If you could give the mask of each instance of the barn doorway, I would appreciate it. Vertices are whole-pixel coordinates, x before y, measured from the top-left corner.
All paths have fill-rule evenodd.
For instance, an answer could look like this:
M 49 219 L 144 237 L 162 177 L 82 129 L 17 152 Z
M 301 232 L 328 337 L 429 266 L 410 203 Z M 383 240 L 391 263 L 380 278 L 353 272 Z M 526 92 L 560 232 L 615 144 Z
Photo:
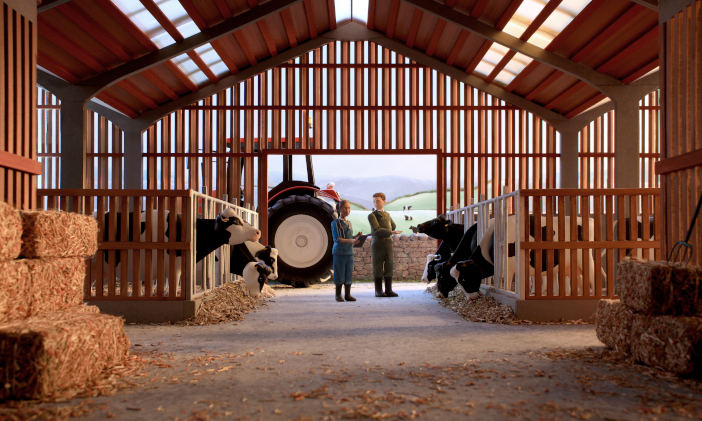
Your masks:
M 349 217 L 355 233 L 370 234 L 368 215 L 373 209 L 372 194 L 381 191 L 387 196 L 386 210 L 390 213 L 399 230 L 406 234 L 412 234 L 411 226 L 435 216 L 446 196 L 437 174 L 441 155 L 435 152 L 406 154 L 382 154 L 365 152 L 356 154 L 324 152 L 320 153 L 277 151 L 267 154 L 259 160 L 259 165 L 268 167 L 258 169 L 259 185 L 268 185 L 266 198 L 260 188 L 259 203 L 268 203 L 263 216 L 263 206 L 258 206 L 261 224 L 267 242 L 279 250 L 279 270 L 288 276 L 286 280 L 293 286 L 306 286 L 329 279 L 331 260 L 331 222 L 335 216 L 337 200 L 346 199 L 351 202 L 352 211 Z

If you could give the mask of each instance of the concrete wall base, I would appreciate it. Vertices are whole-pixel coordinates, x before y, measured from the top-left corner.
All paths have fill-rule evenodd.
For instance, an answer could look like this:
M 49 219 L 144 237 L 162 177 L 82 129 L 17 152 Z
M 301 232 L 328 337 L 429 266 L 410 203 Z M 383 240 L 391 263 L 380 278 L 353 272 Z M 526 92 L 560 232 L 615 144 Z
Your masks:
M 481 287 L 481 292 L 485 295 L 492 296 L 497 301 L 512 308 L 519 319 L 528 320 L 539 322 L 569 320 L 575 320 L 594 321 L 598 300 L 594 299 L 580 299 L 556 300 L 538 299 L 522 300 L 513 296 L 492 288 Z
M 88 301 L 88 304 L 97 306 L 102 313 L 125 317 L 126 322 L 139 323 L 159 323 L 180 321 L 193 317 L 196 313 L 202 301 L 200 298 L 195 300 L 163 301 L 149 301 L 145 300 L 135 301 Z

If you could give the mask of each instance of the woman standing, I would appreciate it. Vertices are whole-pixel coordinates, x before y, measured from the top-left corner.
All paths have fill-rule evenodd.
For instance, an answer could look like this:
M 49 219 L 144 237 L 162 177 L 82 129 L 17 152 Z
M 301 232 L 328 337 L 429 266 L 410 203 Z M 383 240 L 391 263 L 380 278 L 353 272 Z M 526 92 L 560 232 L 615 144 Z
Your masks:
M 332 250 L 333 258 L 333 263 L 334 281 L 336 288 L 336 301 L 356 301 L 356 299 L 350 295 L 350 290 L 352 281 L 353 261 L 353 246 L 358 242 L 353 237 L 353 232 L 351 222 L 346 219 L 350 213 L 350 202 L 347 200 L 341 200 L 339 204 L 340 216 L 332 222 L 332 228 L 333 246 Z M 341 295 L 342 284 L 345 288 L 345 294 L 343 299 Z

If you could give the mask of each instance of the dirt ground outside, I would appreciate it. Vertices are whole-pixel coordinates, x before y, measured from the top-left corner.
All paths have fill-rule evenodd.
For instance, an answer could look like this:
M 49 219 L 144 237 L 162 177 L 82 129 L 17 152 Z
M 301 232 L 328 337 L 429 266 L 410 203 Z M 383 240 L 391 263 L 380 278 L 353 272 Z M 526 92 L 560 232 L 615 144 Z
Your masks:
M 276 288 L 277 297 L 241 322 L 206 326 L 127 325 L 126 329 L 132 343 L 132 350 L 149 362 L 133 386 L 112 396 L 78 399 L 58 404 L 43 404 L 44 409 L 74 408 L 78 419 L 173 420 L 243 419 L 247 420 L 436 419 L 446 420 L 474 418 L 480 420 L 524 419 L 535 420 L 583 419 L 604 420 L 663 420 L 702 418 L 702 383 L 697 380 L 684 380 L 613 357 L 596 338 L 593 325 L 505 325 L 467 322 L 435 301 L 422 283 L 397 284 L 398 298 L 374 298 L 372 284 L 360 283 L 352 291 L 358 302 L 334 302 L 333 285 L 321 285 L 306 289 Z

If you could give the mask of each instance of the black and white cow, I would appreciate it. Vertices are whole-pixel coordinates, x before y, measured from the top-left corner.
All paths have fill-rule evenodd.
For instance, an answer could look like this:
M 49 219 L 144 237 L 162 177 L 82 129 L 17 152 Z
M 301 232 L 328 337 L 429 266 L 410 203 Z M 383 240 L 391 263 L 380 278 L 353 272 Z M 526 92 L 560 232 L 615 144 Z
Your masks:
M 477 224 L 472 225 L 464 233 L 464 225 L 456 224 L 449 220 L 442 214 L 435 218 L 420 224 L 413 231 L 426 234 L 431 237 L 442 241 L 436 253 L 428 255 L 423 278 L 427 283 L 436 278 L 439 292 L 447 294 L 455 287 L 456 282 L 449 274 L 450 267 L 458 261 L 469 257 L 476 246 Z
M 479 242 L 478 246 L 469 259 L 457 263 L 451 270 L 451 276 L 465 289 L 466 293 L 473 294 L 479 291 L 480 285 L 482 280 L 494 274 L 494 256 L 495 240 L 494 235 L 495 227 L 493 218 L 488 223 L 486 230 Z M 515 248 L 516 232 L 515 227 L 516 219 L 513 215 L 506 218 L 505 240 L 507 244 L 507 270 L 504 278 L 511 284 L 515 271 Z M 542 216 L 541 223 L 541 241 L 551 241 L 558 236 L 558 219 L 554 216 L 553 225 L 553 232 L 549 233 L 546 227 L 546 219 Z M 554 253 L 553 260 L 554 271 L 564 270 L 566 274 L 570 274 L 570 250 L 565 250 L 564 262 L 559 262 L 559 253 Z M 535 276 L 536 255 L 533 250 L 529 256 L 529 276 Z M 577 275 L 582 279 L 583 258 L 581 253 L 576 253 Z M 581 217 L 576 219 L 577 231 L 577 240 L 582 242 L 584 238 Z M 589 273 L 595 274 L 594 260 L 591 253 L 583 253 L 587 256 Z M 547 270 L 547 253 L 544 249 L 541 256 L 541 271 Z M 534 240 L 535 217 L 530 214 L 530 239 Z M 591 218 L 588 230 L 589 235 L 588 239 L 594 239 L 594 222 Z M 564 235 L 563 241 L 570 241 L 570 229 L 566 229 Z M 570 216 L 565 216 L 565 226 L 570 228 Z M 546 294 L 546 282 L 542 282 L 542 295 Z M 570 282 L 566 282 L 566 294 L 570 295 Z M 590 279 L 590 289 L 594 288 L 592 279 Z M 559 287 L 558 283 L 554 285 L 555 289 Z M 547 275 L 543 272 L 542 279 Z M 553 293 L 558 294 L 558 289 Z
M 242 243 L 232 246 L 230 256 L 230 272 L 237 275 L 243 276 L 246 285 L 251 295 L 256 296 L 259 294 L 267 280 L 274 280 L 278 278 L 277 265 L 278 250 L 269 246 L 264 246 L 257 242 L 246 241 Z
M 234 245 L 248 241 L 257 242 L 260 237 L 260 231 L 245 221 L 231 208 L 224 208 L 215 219 L 209 219 L 197 218 L 195 225 L 196 247 L 196 262 L 201 260 L 209 254 L 225 244 Z M 121 225 L 122 215 L 118 212 L 113 216 L 109 212 L 104 215 L 103 240 L 108 241 L 110 237 L 111 218 L 116 218 L 113 241 L 134 241 L 134 227 L 135 219 L 133 213 L 128 214 L 128 239 L 122 240 L 121 235 L 122 229 Z M 154 232 L 159 228 L 158 211 L 152 211 L 149 216 L 145 211 L 140 214 L 139 223 L 140 241 L 145 242 L 157 237 Z M 180 250 L 173 252 L 166 250 L 167 258 L 171 253 L 175 253 L 175 268 L 174 279 L 180 280 L 182 252 Z M 175 241 L 182 241 L 183 222 L 181 215 L 175 215 Z M 160 225 L 165 228 L 164 236 L 166 240 L 174 236 L 170 231 L 170 216 L 168 212 L 164 212 L 164 219 Z M 146 233 L 146 217 L 150 217 L 152 233 Z M 120 264 L 119 253 L 114 257 L 116 266 Z M 156 273 L 156 261 L 152 260 L 153 267 L 151 273 Z M 108 261 L 108 253 L 105 253 L 105 260 Z M 120 273 L 116 267 L 115 272 Z

